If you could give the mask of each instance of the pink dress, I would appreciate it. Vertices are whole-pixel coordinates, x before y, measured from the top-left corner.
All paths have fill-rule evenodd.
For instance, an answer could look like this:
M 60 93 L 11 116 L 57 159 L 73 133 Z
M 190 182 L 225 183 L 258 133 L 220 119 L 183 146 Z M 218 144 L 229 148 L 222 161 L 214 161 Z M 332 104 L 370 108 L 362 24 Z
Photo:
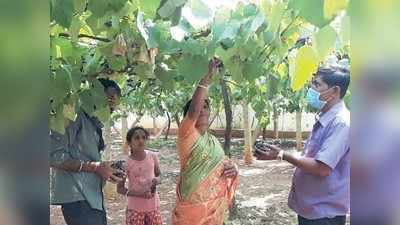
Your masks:
M 140 161 L 132 159 L 128 157 L 126 165 L 126 168 L 128 180 L 128 189 L 132 191 L 142 192 L 150 190 L 153 178 L 155 178 L 154 167 L 159 164 L 159 162 L 156 153 L 146 150 L 146 154 L 145 159 Z M 156 192 L 153 198 L 148 199 L 137 197 L 128 197 L 127 213 L 126 218 L 127 225 L 139 225 L 144 224 L 147 219 L 147 224 L 155 225 L 162 224 L 161 219 L 160 212 L 159 214 L 160 201 L 158 193 Z

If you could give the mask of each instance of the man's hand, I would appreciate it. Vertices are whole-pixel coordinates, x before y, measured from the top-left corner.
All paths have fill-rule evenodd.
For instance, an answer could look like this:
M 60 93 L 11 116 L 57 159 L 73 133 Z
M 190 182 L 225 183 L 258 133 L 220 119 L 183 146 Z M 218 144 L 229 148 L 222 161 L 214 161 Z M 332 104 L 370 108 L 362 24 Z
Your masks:
M 262 149 L 256 148 L 254 154 L 258 161 L 259 160 L 273 160 L 277 159 L 278 155 L 281 150 L 279 147 L 273 145 L 265 144 L 266 148 L 264 149 Z
M 233 178 L 237 176 L 238 174 L 238 168 L 236 164 L 230 161 L 224 164 L 224 170 L 223 175 L 228 178 Z

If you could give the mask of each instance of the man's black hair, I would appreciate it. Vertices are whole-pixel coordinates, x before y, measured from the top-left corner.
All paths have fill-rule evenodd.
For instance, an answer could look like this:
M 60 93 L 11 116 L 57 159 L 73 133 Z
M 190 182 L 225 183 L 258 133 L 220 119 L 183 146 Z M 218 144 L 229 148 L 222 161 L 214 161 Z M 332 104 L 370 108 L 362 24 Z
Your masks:
M 339 67 L 320 67 L 316 73 L 316 77 L 320 77 L 322 81 L 326 83 L 329 87 L 333 87 L 336 86 L 340 87 L 340 97 L 341 99 L 345 96 L 349 86 L 350 82 L 350 73 L 347 69 Z
M 190 105 L 192 101 L 192 99 L 188 101 L 183 108 L 183 113 L 184 117 L 185 117 L 189 109 Z M 208 107 L 210 106 L 210 103 L 208 99 L 206 99 L 205 102 Z
M 103 86 L 106 91 L 109 88 L 113 88 L 117 91 L 119 96 L 121 96 L 121 90 L 117 83 L 112 80 L 104 78 L 100 78 L 98 79 Z

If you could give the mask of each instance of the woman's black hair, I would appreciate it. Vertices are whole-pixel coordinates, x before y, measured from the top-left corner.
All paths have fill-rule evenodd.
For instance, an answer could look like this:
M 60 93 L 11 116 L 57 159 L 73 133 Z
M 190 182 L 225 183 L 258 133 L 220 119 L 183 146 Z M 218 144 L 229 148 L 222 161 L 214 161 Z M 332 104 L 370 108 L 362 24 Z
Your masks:
M 148 139 L 150 135 L 148 131 L 144 128 L 140 126 L 136 126 L 132 128 L 127 132 L 126 140 L 128 144 L 129 142 L 130 144 L 132 137 L 136 131 L 141 130 L 145 133 L 146 137 L 146 139 Z
M 339 67 L 320 67 L 317 72 L 316 76 L 321 78 L 323 82 L 325 82 L 329 87 L 333 87 L 336 86 L 340 87 L 340 98 L 342 98 L 345 96 L 350 83 L 350 73 L 347 69 Z
M 112 88 L 116 90 L 117 91 L 119 96 L 121 96 L 121 90 L 117 83 L 112 80 L 103 78 L 99 78 L 98 80 L 103 86 L 106 91 L 108 88 Z
M 185 117 L 189 109 L 190 105 L 192 101 L 192 99 L 188 101 L 183 108 L 183 116 Z M 208 107 L 210 107 L 210 103 L 208 99 L 205 99 L 205 102 Z

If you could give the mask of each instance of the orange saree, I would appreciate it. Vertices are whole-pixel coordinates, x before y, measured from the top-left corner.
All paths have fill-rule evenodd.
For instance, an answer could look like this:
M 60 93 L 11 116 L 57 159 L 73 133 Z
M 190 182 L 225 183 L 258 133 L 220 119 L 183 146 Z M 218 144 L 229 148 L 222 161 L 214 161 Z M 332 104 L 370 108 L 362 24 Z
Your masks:
M 237 177 L 233 178 L 227 178 L 223 176 L 224 168 L 225 163 L 231 163 L 226 158 L 223 150 L 217 138 L 208 133 L 201 135 L 194 126 L 195 122 L 185 117 L 179 128 L 178 137 L 178 149 L 181 166 L 181 172 L 176 190 L 177 194 L 176 206 L 172 215 L 172 225 L 222 225 L 229 207 L 232 201 L 237 185 Z

